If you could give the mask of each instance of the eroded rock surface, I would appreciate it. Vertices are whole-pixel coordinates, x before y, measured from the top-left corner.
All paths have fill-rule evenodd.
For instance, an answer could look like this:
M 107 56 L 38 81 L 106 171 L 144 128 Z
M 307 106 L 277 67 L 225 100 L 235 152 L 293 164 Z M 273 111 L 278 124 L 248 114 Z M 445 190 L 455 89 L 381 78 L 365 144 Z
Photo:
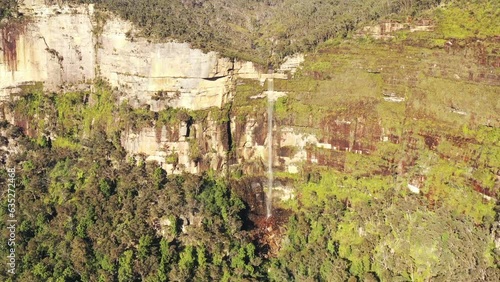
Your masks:
M 143 38 L 136 38 L 132 36 L 134 28 L 131 24 L 112 15 L 104 15 L 95 11 L 93 5 L 63 6 L 45 6 L 42 1 L 25 1 L 20 10 L 30 19 L 22 23 L 17 22 L 4 25 L 0 33 L 0 41 L 2 45 L 0 59 L 0 99 L 8 100 L 11 94 L 19 92 L 22 85 L 43 82 L 46 91 L 55 91 L 77 85 L 90 87 L 88 83 L 97 78 L 103 78 L 121 93 L 121 101 L 128 101 L 134 108 L 149 105 L 151 110 L 158 111 L 168 106 L 195 109 L 218 107 L 229 100 L 234 77 L 234 62 L 213 52 L 206 53 L 197 49 L 193 49 L 186 43 L 171 42 L 155 43 Z M 238 66 L 246 64 L 240 62 Z

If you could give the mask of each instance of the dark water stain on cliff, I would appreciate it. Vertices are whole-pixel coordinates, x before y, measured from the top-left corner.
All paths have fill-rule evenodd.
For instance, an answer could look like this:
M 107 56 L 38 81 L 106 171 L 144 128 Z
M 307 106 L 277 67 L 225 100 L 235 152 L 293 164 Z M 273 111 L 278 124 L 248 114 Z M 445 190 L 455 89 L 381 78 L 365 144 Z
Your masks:
M 328 138 L 327 139 L 328 143 L 332 145 L 335 148 L 341 150 L 349 147 L 349 141 L 351 129 L 351 123 L 338 116 L 327 116 L 321 123 L 321 127 L 323 131 L 327 133 Z
M 327 166 L 332 167 L 339 171 L 344 171 L 345 164 L 346 154 L 345 152 L 335 151 L 324 151 L 324 153 L 322 154 L 317 154 L 317 156 L 318 164 Z
M 381 138 L 382 132 L 380 127 L 377 123 L 358 116 L 353 121 L 353 118 L 347 115 L 330 115 L 323 119 L 320 124 L 322 132 L 325 136 L 322 138 L 322 142 L 330 144 L 334 150 L 345 151 L 352 151 L 364 154 L 369 154 L 376 149 L 376 145 Z
M 264 178 L 254 177 L 246 177 L 241 179 L 232 179 L 230 185 L 233 190 L 237 193 L 237 195 L 243 199 L 247 205 L 249 214 L 264 215 L 266 214 L 265 197 L 264 186 L 263 184 L 265 180 Z
M 16 114 L 14 117 L 14 125 L 21 129 L 24 135 L 33 138 L 36 136 L 36 129 L 32 127 L 30 127 L 30 119 L 21 115 Z
M 265 145 L 266 140 L 267 136 L 267 117 L 266 120 L 259 118 L 256 119 L 257 122 L 255 123 L 254 134 L 255 141 L 257 144 L 258 145 Z
M 230 122 L 229 121 L 227 122 L 223 122 L 218 125 L 218 130 L 220 133 L 221 143 L 223 147 L 226 152 L 230 151 L 233 145 L 233 138 L 231 130 Z
M 288 210 L 280 208 L 274 208 L 272 217 L 268 218 L 266 214 L 265 185 L 267 178 L 263 176 L 259 177 L 246 177 L 239 179 L 230 179 L 230 188 L 245 202 L 247 207 L 241 216 L 245 219 L 243 229 L 248 231 L 253 241 L 258 247 L 257 249 L 261 256 L 268 257 L 275 256 L 279 250 L 282 237 L 285 233 L 285 227 L 292 212 Z M 280 179 L 285 183 L 288 181 Z
M 17 70 L 17 44 L 19 37 L 24 31 L 24 25 L 17 23 L 8 23 L 2 27 L 1 30 L 3 58 L 5 63 L 7 64 L 8 70 L 13 72 Z

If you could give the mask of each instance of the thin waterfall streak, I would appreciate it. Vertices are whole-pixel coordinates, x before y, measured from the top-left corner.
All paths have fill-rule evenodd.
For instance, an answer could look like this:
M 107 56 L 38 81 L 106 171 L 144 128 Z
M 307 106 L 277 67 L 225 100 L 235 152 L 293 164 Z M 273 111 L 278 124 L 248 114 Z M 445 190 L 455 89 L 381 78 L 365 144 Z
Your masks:
M 270 96 L 274 90 L 273 84 L 273 80 L 271 77 L 268 81 L 268 191 L 266 199 L 266 210 L 267 214 L 266 215 L 269 219 L 272 215 L 272 200 L 273 178 L 273 133 L 272 135 L 273 127 L 273 118 L 274 102 L 271 96 Z

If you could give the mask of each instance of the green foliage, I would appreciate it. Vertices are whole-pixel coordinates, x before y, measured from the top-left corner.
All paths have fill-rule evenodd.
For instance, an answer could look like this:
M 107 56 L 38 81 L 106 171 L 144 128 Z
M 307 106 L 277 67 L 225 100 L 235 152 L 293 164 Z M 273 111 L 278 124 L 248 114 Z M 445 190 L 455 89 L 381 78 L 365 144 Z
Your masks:
M 370 277 L 376 281 L 386 281 L 404 280 L 425 281 L 432 277 L 441 277 L 445 280 L 474 280 L 481 275 L 476 271 L 467 271 L 477 268 L 492 269 L 492 256 L 488 241 L 488 229 L 493 221 L 483 221 L 481 227 L 471 218 L 463 216 L 461 212 L 454 214 L 449 212 L 454 209 L 461 208 L 457 205 L 435 209 L 413 196 L 402 196 L 393 188 L 361 193 L 367 188 L 374 185 L 364 180 L 353 181 L 324 174 L 319 184 L 305 184 L 300 190 L 300 207 L 295 216 L 290 218 L 284 243 L 278 257 L 271 262 L 270 277 L 272 281 L 295 280 L 302 280 L 313 277 L 318 280 L 331 279 L 344 282 L 351 275 L 358 277 Z M 343 194 L 342 189 L 351 191 Z M 464 248 L 470 252 L 460 252 Z M 389 182 L 381 185 L 393 185 Z M 493 210 L 491 205 L 487 210 Z
M 107 197 L 109 197 L 113 191 L 112 192 L 112 188 L 109 184 L 105 179 L 101 179 L 100 183 L 99 184 L 99 190 Z
M 154 113 L 145 108 L 133 108 L 125 102 L 120 106 L 119 112 L 120 118 L 120 128 L 127 130 L 131 130 L 135 132 L 139 131 L 142 127 L 149 127 L 153 126 Z
M 103 81 L 97 81 L 95 85 L 95 91 L 91 92 L 67 92 L 60 95 L 53 93 L 43 93 L 43 84 L 37 84 L 23 87 L 20 99 L 13 107 L 19 118 L 27 120 L 38 139 L 39 144 L 44 146 L 48 145 L 46 136 L 44 136 L 45 132 L 59 132 L 52 145 L 63 148 L 78 149 L 81 145 L 79 142 L 83 134 L 90 134 L 91 131 L 106 130 L 111 133 L 120 129 L 115 119 L 114 114 L 116 112 L 115 101 L 113 94 L 109 87 Z M 128 117 L 123 113 L 122 121 Z
M 40 110 L 42 110 L 47 98 L 43 91 L 43 84 L 39 83 L 34 85 L 30 85 L 22 87 L 21 97 L 22 95 L 23 99 L 15 103 L 14 107 L 16 112 L 20 113 L 26 117 L 31 117 L 40 114 Z
M 160 189 L 164 185 L 165 185 L 167 180 L 166 177 L 166 172 L 161 167 L 157 167 L 154 171 L 153 176 L 153 180 L 156 188 Z
M 292 80 L 275 80 L 275 88 L 289 93 L 274 104 L 278 124 L 316 133 L 325 142 L 347 140 L 352 153 L 308 146 L 307 151 L 321 157 L 329 156 L 342 165 L 335 169 L 302 164 L 302 176 L 278 172 L 275 177 L 293 181 L 298 195 L 286 204 L 293 212 L 287 225 L 274 228 L 285 235 L 272 238 L 281 245 L 279 253 L 262 255 L 264 249 L 248 230 L 247 206 L 214 171 L 201 176 L 188 175 L 168 176 L 163 169 L 146 162 L 127 161 L 120 140 L 121 132 L 150 126 L 173 128 L 181 122 L 205 122 L 209 119 L 224 125 L 233 114 L 238 122 L 265 112 L 266 99 L 251 99 L 267 87 L 249 79 L 238 81 L 232 107 L 199 111 L 168 109 L 155 113 L 146 108 L 133 109 L 125 103 L 116 107 L 116 97 L 110 87 L 98 80 L 94 92 L 44 93 L 40 84 L 26 87 L 10 108 L 31 138 L 25 138 L 19 130 L 8 129 L 22 150 L 7 159 L 19 168 L 19 256 L 22 260 L 18 267 L 19 280 L 48 281 L 248 281 L 258 280 L 285 281 L 464 281 L 498 281 L 498 257 L 491 234 L 497 216 L 495 201 L 487 201 L 480 193 L 498 194 L 497 169 L 500 165 L 500 132 L 495 123 L 498 110 L 497 87 L 489 79 L 464 81 L 468 73 L 487 73 L 492 70 L 475 62 L 475 57 L 450 54 L 441 49 L 445 38 L 491 37 L 499 27 L 488 19 L 498 13 L 494 2 L 477 1 L 472 3 L 455 4 L 436 9 L 438 28 L 432 35 L 399 34 L 395 41 L 377 42 L 369 39 L 344 41 L 330 40 L 308 56 L 302 68 Z M 145 35 L 184 38 L 207 48 L 223 48 L 224 53 L 264 62 L 278 60 L 287 54 L 313 48 L 323 41 L 336 36 L 347 36 L 359 24 L 398 12 L 400 17 L 417 14 L 421 9 L 435 5 L 437 1 L 374 1 L 242 1 L 220 3 L 216 1 L 157 1 L 98 1 L 101 5 L 139 23 Z M 191 158 L 196 161 L 203 157 L 202 140 L 190 139 Z M 413 44 L 419 40 L 432 41 L 433 50 Z M 414 183 L 421 189 L 419 194 L 410 194 L 407 185 Z M 405 100 L 400 103 L 387 102 L 391 93 Z M 167 158 L 167 163 L 176 164 L 179 158 L 175 152 Z M 364 146 L 369 152 L 355 153 L 356 146 Z M 4 218 L 7 204 L 4 199 L 0 212 Z M 5 184 L 6 174 L 1 170 L 0 184 Z M 293 148 L 281 148 L 289 154 L 295 153 Z M 457 15 L 464 6 L 469 14 Z M 3 244 L 0 248 L 2 256 L 8 252 Z M 275 57 L 270 59 L 270 48 L 275 50 Z M 0 221 L 0 229 L 5 229 L 5 222 Z M 9 281 L 3 273 L 0 280 Z
M 53 142 L 53 146 L 56 147 L 66 149 L 77 150 L 81 148 L 81 145 L 75 142 L 68 138 L 64 137 L 57 137 Z
M 197 163 L 197 162 L 201 161 L 203 157 L 199 142 L 198 140 L 194 139 L 190 139 L 189 142 L 189 156 L 192 161 Z
M 246 232 L 242 230 L 241 212 L 245 207 L 242 201 L 219 179 L 189 175 L 167 177 L 162 169 L 148 163 L 140 166 L 130 164 L 115 151 L 121 150 L 113 145 L 105 132 L 91 131 L 85 140 L 85 144 L 92 144 L 92 150 L 56 146 L 50 147 L 38 147 L 16 156 L 16 167 L 22 168 L 19 172 L 19 206 L 30 206 L 30 210 L 19 209 L 19 236 L 23 237 L 17 250 L 24 263 L 17 270 L 21 278 L 31 275 L 36 279 L 47 281 L 65 280 L 72 281 L 131 281 L 204 280 L 221 280 L 225 271 L 249 278 L 261 275 L 261 260 L 255 260 L 256 252 L 249 244 L 251 240 Z M 252 264 L 241 271 L 240 265 L 232 265 L 231 257 L 225 252 L 233 248 L 237 236 L 239 245 L 245 246 L 245 260 Z M 171 221 L 170 226 L 160 226 L 158 230 L 155 223 L 165 216 Z M 5 211 L 7 202 L 3 201 L 1 211 Z M 6 275 L 0 273 L 0 279 L 7 281 Z M 7 252 L 5 246 L 0 248 L 2 254 Z M 108 156 L 110 161 L 102 156 Z M 5 222 L 0 227 L 5 228 Z
M 115 123 L 113 112 L 114 106 L 116 102 L 112 94 L 111 90 L 104 87 L 97 87 L 96 91 L 92 93 L 91 98 L 93 102 L 90 107 L 86 107 L 83 111 L 83 132 L 88 133 L 98 125 L 102 126 L 105 130 L 112 131 L 111 129 Z
M 436 16 L 438 20 L 438 30 L 444 38 L 458 38 L 477 37 L 482 38 L 490 36 L 497 36 L 500 32 L 500 24 L 497 19 L 500 17 L 500 6 L 499 1 L 485 0 L 471 2 L 467 1 L 455 1 L 445 7 L 436 10 Z
M 126 250 L 121 256 L 119 260 L 118 277 L 118 281 L 122 282 L 123 281 L 129 281 L 133 280 L 133 272 L 132 267 L 133 251 L 131 250 Z
M 79 134 L 78 124 L 77 122 L 83 121 L 83 115 L 82 111 L 84 107 L 84 100 L 87 96 L 86 93 L 80 92 L 68 92 L 61 95 L 57 95 L 55 98 L 55 104 L 57 111 L 57 117 L 59 121 L 63 131 L 68 132 L 68 135 L 76 137 L 75 135 Z
M 474 79 L 479 72 L 488 71 L 477 59 L 464 59 L 462 55 L 442 50 L 434 50 L 421 47 L 420 41 L 405 41 L 399 45 L 392 42 L 367 42 L 348 40 L 338 44 L 325 44 L 320 46 L 318 52 L 308 55 L 302 69 L 290 80 L 275 82 L 275 90 L 288 92 L 288 97 L 279 99 L 276 105 L 278 119 L 288 124 L 311 127 L 310 120 L 314 120 L 313 125 L 321 125 L 321 121 L 329 114 L 339 117 L 356 115 L 371 119 L 376 118 L 381 119 L 383 126 L 398 130 L 402 129 L 404 117 L 409 114 L 418 119 L 426 118 L 426 124 L 445 123 L 449 126 L 460 126 L 471 122 L 475 125 L 491 123 L 493 117 L 497 111 L 498 105 L 496 97 L 497 87 L 487 80 L 478 82 Z M 405 100 L 401 103 L 387 102 L 391 95 Z M 475 47 L 465 41 L 459 44 L 472 51 Z M 485 48 L 496 45 L 489 41 L 484 43 Z M 431 38 L 440 38 L 437 33 L 429 33 Z M 447 68 L 454 65 L 454 72 L 450 73 Z M 468 65 L 467 69 L 461 67 L 466 60 Z
M 150 255 L 152 246 L 153 239 L 152 236 L 148 235 L 143 235 L 139 240 L 138 253 L 139 257 L 144 259 L 145 258 L 149 255 Z
M 192 269 L 194 267 L 195 263 L 195 251 L 193 247 L 194 246 L 186 246 L 186 247 L 180 254 L 179 267 L 183 270 L 188 271 Z
M 244 121 L 250 114 L 264 113 L 266 108 L 266 103 L 265 99 L 251 99 L 251 97 L 261 95 L 265 88 L 264 86 L 257 81 L 247 79 L 249 80 L 238 80 L 236 83 L 235 96 L 233 102 L 233 106 L 237 109 L 232 113 L 235 114 L 238 121 Z
M 168 164 L 177 164 L 178 162 L 178 153 L 174 153 L 176 152 L 173 153 L 166 157 L 165 162 Z
M 0 20 L 11 17 L 11 16 L 17 12 L 17 1 L 13 0 L 0 0 Z

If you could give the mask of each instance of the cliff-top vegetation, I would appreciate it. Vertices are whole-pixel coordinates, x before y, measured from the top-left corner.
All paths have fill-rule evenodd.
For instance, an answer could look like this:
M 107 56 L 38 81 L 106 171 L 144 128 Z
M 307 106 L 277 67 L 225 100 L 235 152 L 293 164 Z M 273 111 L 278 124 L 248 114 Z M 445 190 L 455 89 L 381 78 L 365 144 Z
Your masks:
M 333 38 L 343 38 L 348 37 L 361 26 L 385 19 L 393 19 L 405 21 L 420 17 L 428 17 L 439 20 L 443 25 L 443 35 L 459 36 L 494 35 L 499 26 L 493 19 L 498 18 L 498 1 L 484 0 L 471 1 L 457 0 L 394 0 L 388 1 L 366 0 L 305 1 L 297 0 L 235 0 L 231 1 L 217 0 L 151 0 L 145 1 L 123 0 L 46 0 L 47 4 L 72 4 L 91 3 L 96 4 L 99 9 L 111 12 L 134 23 L 138 28 L 138 33 L 129 35 L 146 37 L 157 41 L 173 40 L 191 43 L 194 47 L 209 51 L 218 51 L 227 56 L 252 61 L 263 65 L 279 63 L 286 56 L 315 49 L 319 44 Z M 17 1 L 9 0 L 0 0 L 0 19 L 17 15 Z M 478 30 L 489 29 L 485 34 L 476 34 Z
M 345 37 L 362 23 L 366 23 L 393 15 L 404 17 L 418 14 L 422 11 L 436 6 L 445 1 L 439 0 L 422 0 L 418 1 L 402 0 L 388 1 L 366 0 L 309 1 L 293 0 L 235 0 L 231 1 L 217 0 L 153 0 L 145 1 L 123 0 L 67 0 L 51 2 L 94 3 L 99 7 L 113 12 L 137 25 L 141 31 L 141 35 L 161 40 L 172 39 L 189 42 L 194 46 L 206 50 L 216 50 L 227 56 L 240 58 L 265 64 L 279 61 L 287 55 L 311 50 L 319 43 L 333 37 Z

